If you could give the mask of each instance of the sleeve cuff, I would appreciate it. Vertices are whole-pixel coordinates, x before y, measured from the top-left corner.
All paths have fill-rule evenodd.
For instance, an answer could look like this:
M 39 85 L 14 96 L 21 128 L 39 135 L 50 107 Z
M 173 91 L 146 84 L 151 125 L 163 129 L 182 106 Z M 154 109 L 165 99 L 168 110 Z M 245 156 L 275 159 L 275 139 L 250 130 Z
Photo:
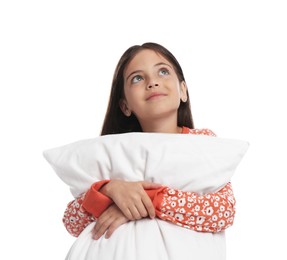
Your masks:
M 102 187 L 110 181 L 108 180 L 105 180 L 94 183 L 88 191 L 87 191 L 82 205 L 85 210 L 91 214 L 96 218 L 98 218 L 113 202 L 110 198 L 99 192 L 100 188 Z

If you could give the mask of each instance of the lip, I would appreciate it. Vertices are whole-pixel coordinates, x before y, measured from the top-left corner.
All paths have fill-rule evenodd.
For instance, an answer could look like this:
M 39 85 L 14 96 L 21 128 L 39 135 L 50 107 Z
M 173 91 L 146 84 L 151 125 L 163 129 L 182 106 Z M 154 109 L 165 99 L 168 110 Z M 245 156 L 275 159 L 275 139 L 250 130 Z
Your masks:
M 149 100 L 162 96 L 168 96 L 166 94 L 158 92 L 152 92 L 154 93 L 150 93 L 152 94 L 148 96 L 146 100 L 148 101 Z

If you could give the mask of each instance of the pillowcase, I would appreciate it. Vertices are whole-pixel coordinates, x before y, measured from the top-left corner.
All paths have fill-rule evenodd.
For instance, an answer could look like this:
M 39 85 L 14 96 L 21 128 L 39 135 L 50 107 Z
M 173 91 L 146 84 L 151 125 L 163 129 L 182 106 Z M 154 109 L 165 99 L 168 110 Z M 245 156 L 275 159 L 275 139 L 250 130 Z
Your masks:
M 172 188 L 195 192 L 201 194 L 217 191 L 230 181 L 238 165 L 242 159 L 248 148 L 249 143 L 242 140 L 214 137 L 202 135 L 182 134 L 144 133 L 126 133 L 101 136 L 95 138 L 82 140 L 62 146 L 46 150 L 42 153 L 56 173 L 70 188 L 71 192 L 74 197 L 78 197 L 89 189 L 91 185 L 95 182 L 106 179 L 120 179 L 130 181 L 142 181 L 144 180 L 159 183 Z

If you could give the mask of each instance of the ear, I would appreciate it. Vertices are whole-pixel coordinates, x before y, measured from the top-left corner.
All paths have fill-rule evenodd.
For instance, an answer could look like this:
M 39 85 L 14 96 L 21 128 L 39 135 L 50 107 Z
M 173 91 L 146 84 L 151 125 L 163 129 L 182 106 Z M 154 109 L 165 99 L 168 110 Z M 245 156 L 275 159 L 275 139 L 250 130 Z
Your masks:
M 131 116 L 131 111 L 128 106 L 127 101 L 125 99 L 121 99 L 119 103 L 120 108 L 124 115 L 128 117 Z
M 185 81 L 182 81 L 180 84 L 180 97 L 181 101 L 185 103 L 186 102 L 188 97 L 187 94 L 187 87 Z

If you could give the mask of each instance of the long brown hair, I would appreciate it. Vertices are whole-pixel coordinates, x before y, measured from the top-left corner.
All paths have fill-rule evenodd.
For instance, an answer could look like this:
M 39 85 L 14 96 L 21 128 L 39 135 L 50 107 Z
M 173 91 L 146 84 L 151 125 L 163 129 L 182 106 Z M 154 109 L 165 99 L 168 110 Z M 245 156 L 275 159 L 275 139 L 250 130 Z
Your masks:
M 132 132 L 142 132 L 142 129 L 135 115 L 132 112 L 132 115 L 128 117 L 124 115 L 120 108 L 119 104 L 120 100 L 124 97 L 124 71 L 126 67 L 135 55 L 142 50 L 147 49 L 152 50 L 166 58 L 173 66 L 177 75 L 179 82 L 185 81 L 184 77 L 183 72 L 179 63 L 172 53 L 164 47 L 156 43 L 148 42 L 141 45 L 136 45 L 132 46 L 125 51 L 121 57 L 116 67 L 113 78 L 109 101 L 105 117 L 102 128 L 101 135 L 114 134 Z M 185 126 L 193 129 L 194 127 L 190 105 L 189 95 L 187 90 L 187 102 L 182 102 L 181 100 L 178 110 L 177 122 L 178 126 Z

